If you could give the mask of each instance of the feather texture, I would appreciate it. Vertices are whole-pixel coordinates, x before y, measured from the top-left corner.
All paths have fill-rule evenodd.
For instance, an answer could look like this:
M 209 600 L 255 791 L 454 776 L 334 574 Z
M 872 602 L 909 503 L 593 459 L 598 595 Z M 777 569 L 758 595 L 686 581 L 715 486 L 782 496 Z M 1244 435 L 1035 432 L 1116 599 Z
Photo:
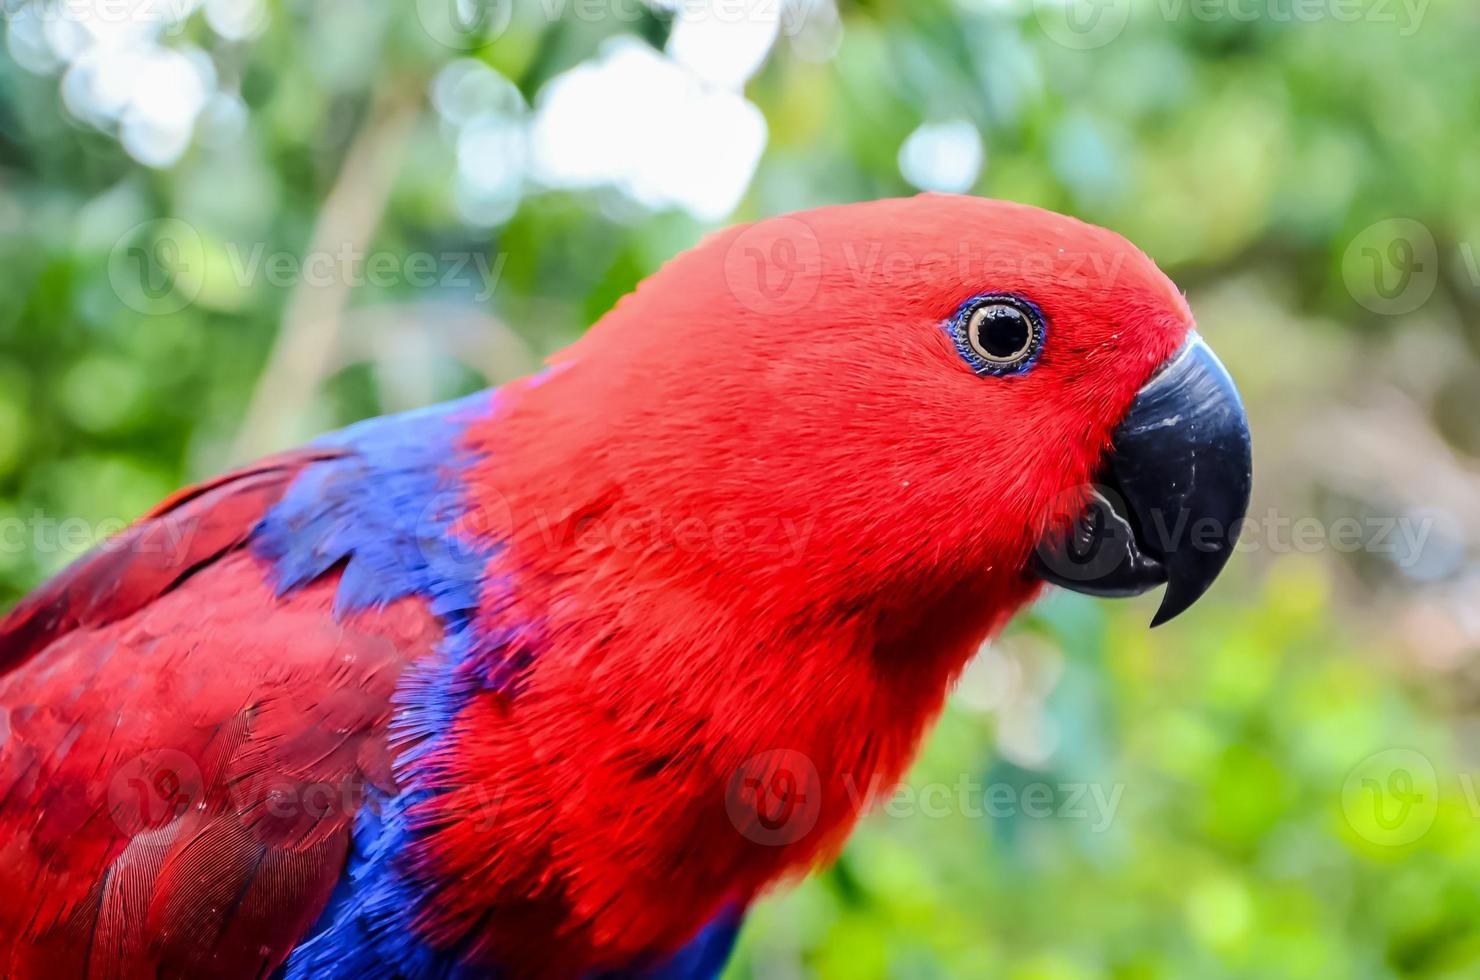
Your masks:
M 394 784 L 384 731 L 396 682 L 408 660 L 432 648 L 442 630 L 423 602 L 410 599 L 337 621 L 330 611 L 336 582 L 327 577 L 286 600 L 274 597 L 263 561 L 242 547 L 267 504 L 294 474 L 327 457 L 315 451 L 218 481 L 148 518 L 129 533 L 138 550 L 114 550 L 83 561 L 6 622 L 5 650 L 13 666 L 0 679 L 0 840 L 0 928 L 8 976 L 123 976 L 153 967 L 164 975 L 266 975 L 310 926 L 342 871 L 350 826 L 365 791 Z M 171 520 L 198 528 L 177 554 L 143 548 Z
M 811 212 L 723 232 L 665 266 L 540 375 L 439 407 L 367 422 L 183 493 L 23 602 L 0 625 L 0 938 L 8 976 L 564 977 L 711 976 L 721 967 L 747 906 L 766 888 L 834 856 L 863 810 L 901 776 L 969 655 L 1040 587 L 1024 566 L 1049 522 L 1090 477 L 1136 390 L 1185 337 L 1191 318 L 1180 295 L 1145 256 L 1114 234 L 1017 204 L 929 195 Z M 1031 370 L 981 378 L 959 356 L 947 326 L 962 301 L 987 291 L 1023 295 L 1044 313 L 1048 337 Z M 780 255 L 806 294 L 796 306 L 755 287 L 750 262 Z

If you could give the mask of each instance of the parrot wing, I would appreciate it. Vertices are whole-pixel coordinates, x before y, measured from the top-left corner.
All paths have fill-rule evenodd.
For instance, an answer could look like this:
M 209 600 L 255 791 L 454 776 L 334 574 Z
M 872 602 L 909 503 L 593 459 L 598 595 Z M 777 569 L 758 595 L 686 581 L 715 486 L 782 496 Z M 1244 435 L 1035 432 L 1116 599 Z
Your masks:
M 313 492 L 332 497 L 364 471 L 351 445 L 331 444 L 276 457 L 182 492 L 41 588 L 0 621 L 0 949 L 0 974 L 7 976 L 268 976 L 309 930 L 344 871 L 356 811 L 394 783 L 386 731 L 394 688 L 405 664 L 435 647 L 444 629 L 425 601 L 408 591 L 355 610 L 335 610 L 336 588 L 354 559 L 330 554 L 320 574 L 288 591 L 275 582 L 272 559 L 250 543 L 268 513 L 306 471 L 327 470 L 350 481 L 318 481 Z M 341 502 L 330 498 L 317 508 L 345 523 Z
M 282 494 L 288 482 L 309 463 L 344 455 L 343 450 L 325 449 L 285 453 L 179 491 L 167 499 L 103 547 L 79 560 L 25 598 L 0 623 L 0 674 L 11 671 L 36 652 L 74 630 L 102 626 L 125 618 L 161 596 L 194 571 L 242 544 L 266 511 Z

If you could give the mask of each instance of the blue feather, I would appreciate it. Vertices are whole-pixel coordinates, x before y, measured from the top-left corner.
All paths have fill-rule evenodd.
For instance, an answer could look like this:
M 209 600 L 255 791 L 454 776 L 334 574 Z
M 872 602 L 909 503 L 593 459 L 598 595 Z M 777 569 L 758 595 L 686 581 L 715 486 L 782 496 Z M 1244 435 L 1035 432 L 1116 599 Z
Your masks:
M 481 599 L 497 592 L 498 583 L 484 580 L 500 545 L 467 542 L 453 531 L 464 510 L 463 475 L 474 460 L 462 439 L 469 421 L 497 410 L 497 394 L 482 393 L 434 408 L 365 421 L 320 439 L 316 444 L 349 450 L 348 455 L 316 463 L 303 472 L 254 531 L 253 548 L 270 563 L 276 592 L 289 594 L 338 567 L 341 573 L 334 606 L 337 617 L 412 596 L 425 598 L 446 629 L 436 653 L 408 670 L 397 691 L 391 739 L 398 746 L 396 795 L 372 794 L 357 816 L 346 871 L 309 936 L 291 955 L 278 975 L 291 980 L 326 977 L 385 978 L 456 978 L 487 975 L 487 970 L 467 967 L 456 950 L 437 950 L 421 940 L 412 924 L 425 886 L 401 858 L 420 831 L 413 817 L 417 804 L 436 791 L 435 752 L 459 711 L 481 690 L 513 690 L 534 624 L 518 624 L 495 630 L 480 630 L 474 620 Z M 729 954 L 741 911 L 729 910 L 704 929 L 686 948 L 658 965 L 638 966 L 615 975 L 672 979 L 715 976 Z

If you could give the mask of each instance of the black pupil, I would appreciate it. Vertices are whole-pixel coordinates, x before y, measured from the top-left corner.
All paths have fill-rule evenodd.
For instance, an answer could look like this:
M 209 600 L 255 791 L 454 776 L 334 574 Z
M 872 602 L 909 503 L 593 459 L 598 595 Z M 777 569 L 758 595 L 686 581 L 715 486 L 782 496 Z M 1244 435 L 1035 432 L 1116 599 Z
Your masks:
M 1010 359 L 1020 354 L 1029 344 L 1031 328 L 1027 318 L 1021 311 L 1009 306 L 994 306 L 986 309 L 981 317 L 978 329 L 978 343 L 981 349 L 993 358 Z

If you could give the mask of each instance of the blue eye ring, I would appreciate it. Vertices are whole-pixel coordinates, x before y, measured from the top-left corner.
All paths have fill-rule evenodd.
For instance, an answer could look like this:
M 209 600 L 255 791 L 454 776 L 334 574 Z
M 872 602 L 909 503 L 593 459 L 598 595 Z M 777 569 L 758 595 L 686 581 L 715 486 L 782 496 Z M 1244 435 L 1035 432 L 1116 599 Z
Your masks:
M 961 306 L 947 324 L 959 354 L 978 375 L 1002 376 L 1022 373 L 1032 367 L 1040 353 L 1046 332 L 1046 320 L 1037 305 L 1022 297 L 1008 293 L 988 293 L 973 297 Z

